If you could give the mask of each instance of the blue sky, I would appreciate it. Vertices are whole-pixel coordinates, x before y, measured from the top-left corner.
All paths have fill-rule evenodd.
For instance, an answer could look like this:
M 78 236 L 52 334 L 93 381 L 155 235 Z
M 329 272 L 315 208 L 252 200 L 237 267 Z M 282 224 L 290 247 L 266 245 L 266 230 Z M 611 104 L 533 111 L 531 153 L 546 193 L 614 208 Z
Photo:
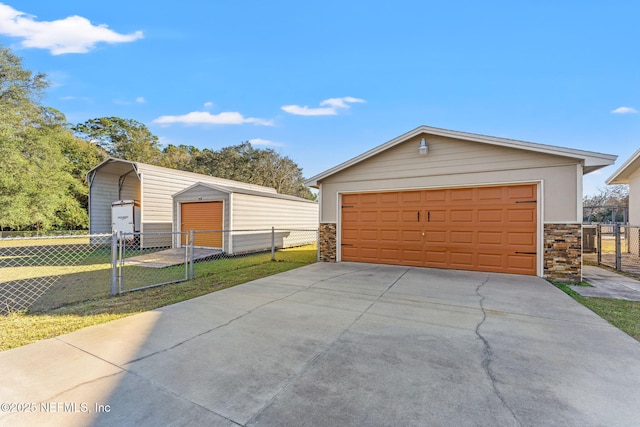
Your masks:
M 585 177 L 585 194 L 592 194 L 604 185 L 604 180 L 640 146 L 640 56 L 638 52 L 640 4 L 637 0 L 604 1 L 404 1 L 385 2 L 328 0 L 322 2 L 280 1 L 167 1 L 143 2 L 114 0 L 102 2 L 22 0 L 0 2 L 0 42 L 23 58 L 25 68 L 46 73 L 52 83 L 44 103 L 61 110 L 72 124 L 107 115 L 142 121 L 165 144 L 183 144 L 215 149 L 249 140 L 257 147 L 270 147 L 298 162 L 308 178 L 421 125 L 430 126 L 619 155 L 617 164 Z

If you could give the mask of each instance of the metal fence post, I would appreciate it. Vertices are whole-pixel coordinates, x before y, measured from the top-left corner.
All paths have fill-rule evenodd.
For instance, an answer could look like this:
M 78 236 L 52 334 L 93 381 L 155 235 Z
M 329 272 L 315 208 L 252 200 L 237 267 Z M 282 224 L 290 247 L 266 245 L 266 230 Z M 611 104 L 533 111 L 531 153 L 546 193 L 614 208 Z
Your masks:
M 602 243 L 601 228 L 601 224 L 597 224 L 596 226 L 597 254 L 597 264 L 601 266 L 602 256 Z
M 118 294 L 121 294 L 123 289 L 122 285 L 123 281 L 123 269 L 125 249 L 124 247 L 126 243 L 124 237 L 123 231 L 118 231 L 117 237 L 118 245 L 118 271 L 117 280 L 118 278 L 117 290 Z
M 621 229 L 620 224 L 616 223 L 614 227 L 615 236 L 615 240 L 616 262 L 616 270 L 620 271 L 621 269 Z
M 118 248 L 118 232 L 113 232 L 111 240 L 111 279 L 110 294 L 114 297 L 117 293 L 117 262 L 118 256 L 117 258 Z
M 272 227 L 271 234 L 271 261 L 275 261 L 275 229 L 276 228 Z
M 189 229 L 188 244 L 188 248 L 190 256 L 189 259 L 189 279 L 193 281 L 194 275 L 194 238 L 195 234 L 193 229 Z

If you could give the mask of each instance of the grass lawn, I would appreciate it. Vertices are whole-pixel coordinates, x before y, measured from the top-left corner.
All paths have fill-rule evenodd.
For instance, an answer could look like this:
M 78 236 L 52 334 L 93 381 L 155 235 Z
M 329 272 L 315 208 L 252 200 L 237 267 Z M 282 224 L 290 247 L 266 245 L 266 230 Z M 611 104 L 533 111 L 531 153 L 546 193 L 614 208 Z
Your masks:
M 558 283 L 552 283 L 557 287 L 613 325 L 640 342 L 640 302 L 607 298 L 587 297 L 582 296 L 564 284 Z
M 197 263 L 194 267 L 194 280 L 129 293 L 116 297 L 104 297 L 66 306 L 44 313 L 35 313 L 19 312 L 0 317 L 0 352 L 39 340 L 53 337 L 71 332 L 84 327 L 102 323 L 189 299 L 250 281 L 310 264 L 316 261 L 317 251 L 314 245 L 281 250 L 276 253 L 276 262 L 272 261 L 269 253 Z

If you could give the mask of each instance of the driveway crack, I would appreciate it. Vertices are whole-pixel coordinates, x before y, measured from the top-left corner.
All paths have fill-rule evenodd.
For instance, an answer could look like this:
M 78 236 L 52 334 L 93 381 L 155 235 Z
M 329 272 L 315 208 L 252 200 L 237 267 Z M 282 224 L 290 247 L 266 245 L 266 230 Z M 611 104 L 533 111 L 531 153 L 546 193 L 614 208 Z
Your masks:
M 518 426 L 522 425 L 515 413 L 508 404 L 503 396 L 497 387 L 497 380 L 491 368 L 491 364 L 493 356 L 493 351 L 490 342 L 480 331 L 487 318 L 487 313 L 483 303 L 486 298 L 480 291 L 482 287 L 489 282 L 490 276 L 488 275 L 484 281 L 477 286 L 475 292 L 480 298 L 479 304 L 482 312 L 482 318 L 475 328 L 475 333 L 482 342 L 484 347 L 483 352 L 483 359 L 481 364 L 490 381 L 495 394 L 499 398 L 503 405 L 510 413 Z

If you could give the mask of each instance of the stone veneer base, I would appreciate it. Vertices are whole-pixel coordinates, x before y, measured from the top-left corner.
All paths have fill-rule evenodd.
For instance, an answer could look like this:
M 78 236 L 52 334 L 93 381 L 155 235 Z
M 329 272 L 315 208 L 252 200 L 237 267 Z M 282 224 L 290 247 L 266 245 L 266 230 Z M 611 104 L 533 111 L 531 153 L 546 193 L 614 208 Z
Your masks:
M 579 283 L 582 279 L 582 224 L 544 224 L 544 240 L 543 249 L 544 253 L 543 268 L 543 274 L 546 279 L 555 281 L 573 283 Z
M 336 223 L 321 223 L 319 229 L 319 243 L 320 247 L 319 260 L 321 262 L 336 262 L 336 248 L 337 246 Z

